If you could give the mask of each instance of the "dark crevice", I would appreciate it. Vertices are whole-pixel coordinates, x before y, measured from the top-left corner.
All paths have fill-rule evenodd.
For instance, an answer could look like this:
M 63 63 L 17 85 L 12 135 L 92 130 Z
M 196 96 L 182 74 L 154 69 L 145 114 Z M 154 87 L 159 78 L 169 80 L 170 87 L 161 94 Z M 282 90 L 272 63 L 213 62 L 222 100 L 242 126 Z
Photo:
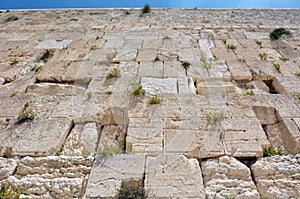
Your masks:
M 57 155 L 61 154 L 62 151 L 67 140 L 75 126 L 75 124 L 73 120 L 72 123 L 68 132 L 66 136 L 63 140 L 62 144 L 59 149 L 59 150 L 54 153 L 57 153 L 53 155 Z
M 238 160 L 242 163 L 248 167 L 251 175 L 251 178 L 256 187 L 257 187 L 253 172 L 252 173 L 251 167 L 255 162 L 256 164 L 257 158 L 255 157 L 245 157 L 241 158 L 235 158 Z
M 101 136 L 104 128 L 104 126 L 100 126 L 99 128 L 97 123 L 97 128 L 99 132 L 98 138 L 96 144 L 95 152 L 94 155 L 98 154 L 97 153 L 97 149 L 99 145 Z
M 38 58 L 38 60 L 43 61 L 45 63 L 49 61 L 54 55 L 55 50 L 48 50 L 47 48 L 46 52 L 41 56 L 43 57 Z
M 269 88 L 271 94 L 278 94 L 279 93 L 273 85 L 273 80 L 272 79 L 270 80 L 263 80 L 263 81 Z

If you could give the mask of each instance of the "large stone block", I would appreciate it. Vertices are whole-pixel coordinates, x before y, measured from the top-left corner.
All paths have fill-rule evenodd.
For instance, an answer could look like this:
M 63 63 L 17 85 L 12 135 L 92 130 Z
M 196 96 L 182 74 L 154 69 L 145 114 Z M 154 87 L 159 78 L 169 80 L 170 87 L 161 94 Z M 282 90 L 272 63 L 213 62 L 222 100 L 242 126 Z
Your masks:
M 251 167 L 256 185 L 261 197 L 266 199 L 277 198 L 296 198 L 300 195 L 299 189 L 300 191 L 300 174 L 299 176 L 300 171 L 299 158 L 300 160 L 299 154 L 295 156 L 276 156 L 272 157 L 262 158 L 257 161 Z
M 174 155 L 163 155 L 152 157 L 147 157 L 146 162 L 145 189 L 148 198 L 175 198 L 179 197 L 192 198 L 205 198 L 204 187 L 203 187 L 201 171 L 198 161 L 195 159 L 189 159 L 182 155 L 172 154 Z
M 252 181 L 250 169 L 245 165 L 236 159 L 232 157 L 227 156 L 223 156 L 216 159 L 210 159 L 202 162 L 201 165 L 204 184 L 206 197 L 210 199 L 215 198 L 236 198 L 259 199 L 260 196 L 253 181 Z
M 118 191 L 121 187 L 122 182 L 128 180 L 137 179 L 135 180 L 143 179 L 145 164 L 145 155 L 139 154 L 118 154 L 120 155 L 115 155 L 111 157 L 97 158 L 93 166 L 89 179 L 87 186 L 87 189 L 85 194 L 85 198 L 113 198 L 117 195 Z
M 143 88 L 146 92 L 147 93 L 154 95 L 156 94 L 169 93 L 176 94 L 178 93 L 177 78 L 167 78 L 163 79 L 155 78 L 147 78 L 143 77 L 145 78 L 141 78 L 141 84 Z

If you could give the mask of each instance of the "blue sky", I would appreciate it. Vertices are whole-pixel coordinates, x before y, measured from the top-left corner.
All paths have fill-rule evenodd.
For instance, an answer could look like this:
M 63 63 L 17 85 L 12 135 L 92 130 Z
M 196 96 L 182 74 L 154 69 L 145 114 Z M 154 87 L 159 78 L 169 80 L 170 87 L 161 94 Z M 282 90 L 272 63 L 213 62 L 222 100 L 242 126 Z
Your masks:
M 133 7 L 138 8 L 143 7 L 144 3 L 148 3 L 154 8 L 179 8 L 195 8 L 193 7 L 202 8 L 300 8 L 300 0 L 0 0 L 0 9 L 6 10 L 7 9 L 30 9 L 53 8 L 118 8 Z

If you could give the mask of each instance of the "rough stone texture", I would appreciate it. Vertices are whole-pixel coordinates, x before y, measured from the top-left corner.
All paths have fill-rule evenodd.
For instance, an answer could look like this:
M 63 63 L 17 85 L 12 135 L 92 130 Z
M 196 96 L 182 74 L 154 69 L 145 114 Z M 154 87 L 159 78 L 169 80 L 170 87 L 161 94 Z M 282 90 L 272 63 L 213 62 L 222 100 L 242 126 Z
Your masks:
M 12 159 L 2 158 L 1 156 L 0 161 L 0 180 L 3 180 L 14 174 L 15 171 L 18 164 L 18 160 L 16 159 Z
M 232 157 L 227 156 L 223 156 L 216 159 L 210 159 L 202 162 L 201 165 L 202 172 L 204 183 L 206 198 L 243 198 L 256 199 L 260 198 L 259 194 L 253 181 L 252 181 L 250 169 L 245 165 L 236 159 Z
M 152 78 L 142 78 L 141 80 L 141 84 L 147 93 L 154 95 L 156 94 L 167 93 L 171 93 L 176 94 L 178 93 L 177 80 L 176 78 L 168 78 L 164 79 Z
M 140 16 L 140 9 L 72 9 L 72 10 L 13 11 L 0 13 L 0 185 L 6 181 L 14 181 L 27 191 L 24 198 L 82 198 L 85 193 L 86 197 L 114 197 L 122 183 L 137 181 L 153 196 L 166 194 L 173 198 L 204 198 L 200 167 L 194 158 L 207 163 L 226 154 L 236 158 L 252 160 L 263 156 L 263 149 L 272 145 L 283 148 L 285 154 L 300 154 L 300 80 L 296 73 L 300 71 L 299 53 L 299 9 L 152 9 L 151 13 Z M 91 177 L 88 177 L 90 166 L 81 163 L 76 168 L 89 168 L 83 172 L 76 170 L 75 174 L 81 176 L 74 179 L 69 176 L 57 177 L 63 171 L 73 168 L 73 158 L 85 159 L 86 156 L 102 156 L 95 164 Z M 242 169 L 241 175 L 235 173 L 232 178 L 240 178 L 245 180 L 231 188 L 227 185 L 226 190 L 240 190 L 250 184 L 248 171 Z M 279 40 L 271 41 L 269 37 L 272 30 L 282 25 L 293 34 L 291 37 L 282 36 Z M 154 167 L 161 167 L 161 163 L 169 166 L 167 181 L 161 178 L 165 173 L 145 173 Z M 25 159 L 37 174 L 22 176 Z M 147 92 L 142 96 L 132 96 L 132 90 L 141 84 Z M 69 156 L 55 157 L 55 162 L 65 161 L 67 166 L 48 162 L 49 156 L 62 154 Z M 155 95 L 163 100 L 159 104 L 149 104 L 149 99 Z M 230 159 L 239 170 L 242 166 L 237 159 Z M 107 154 L 108 148 L 115 153 L 133 153 L 126 155 Z M 117 68 L 114 78 L 106 75 Z M 18 17 L 18 21 L 6 21 L 10 17 Z M 138 168 L 138 175 L 131 175 L 130 172 Z M 106 166 L 113 165 L 121 168 L 121 171 Z M 235 45 L 236 49 L 228 49 L 227 44 Z M 171 193 L 167 189 L 169 182 L 170 188 L 175 187 Z M 258 56 L 261 53 L 266 53 L 265 59 Z M 232 164 L 223 162 L 216 167 Z M 144 178 L 148 175 L 150 188 Z M 289 180 L 294 174 L 285 174 Z M 277 70 L 274 64 L 281 64 Z M 183 62 L 189 62 L 188 68 Z M 130 165 L 123 164 L 128 160 Z M 289 60 L 283 61 L 283 56 Z M 193 167 L 189 170 L 184 169 L 188 167 Z M 253 196 L 244 194 L 243 197 Z M 105 158 L 104 155 L 113 155 Z M 54 168 L 51 165 L 60 165 Z
M 75 124 L 75 126 L 70 133 L 64 145 L 64 147 L 62 151 L 62 155 L 73 156 L 84 156 L 88 155 L 92 156 L 95 154 L 98 142 L 100 135 L 100 129 L 97 125 L 96 123 L 88 123 L 84 124 Z
M 267 198 L 265 199 L 274 198 L 296 198 L 300 196 L 300 180 L 299 176 L 300 172 L 299 155 L 294 156 L 277 156 L 259 159 L 256 163 L 251 166 L 251 168 L 257 188 L 260 194 L 261 198 Z
M 186 198 L 205 198 L 204 188 L 202 182 L 202 177 L 200 167 L 198 161 L 195 159 L 187 159 L 184 155 L 163 155 L 155 157 L 147 157 L 146 164 L 145 188 L 148 198 L 171 198 L 184 196 Z
M 138 180 L 143 178 L 144 173 L 145 161 L 145 155 L 139 154 L 122 154 L 118 155 L 115 155 L 111 157 L 102 157 L 97 158 L 95 162 L 92 170 L 90 176 L 87 186 L 86 195 L 85 193 L 85 198 L 112 198 L 117 195 L 118 191 L 121 187 L 122 181 L 134 179 Z
M 17 170 L 15 175 L 8 178 L 0 182 L 1 185 L 9 183 L 15 186 L 23 188 L 22 197 L 37 198 L 78 198 L 82 195 L 84 182 L 91 169 L 93 158 L 89 157 L 86 158 L 73 156 L 74 157 L 60 156 L 47 156 L 49 157 L 39 158 L 26 157 L 20 160 Z

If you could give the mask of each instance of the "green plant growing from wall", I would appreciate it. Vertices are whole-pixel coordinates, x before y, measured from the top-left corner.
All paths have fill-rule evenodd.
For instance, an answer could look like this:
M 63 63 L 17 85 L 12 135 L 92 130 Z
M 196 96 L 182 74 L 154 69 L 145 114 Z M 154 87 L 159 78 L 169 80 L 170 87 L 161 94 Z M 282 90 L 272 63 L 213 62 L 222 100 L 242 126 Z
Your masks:
M 32 109 L 29 108 L 29 104 L 30 106 L 29 102 L 26 102 L 23 108 L 22 109 L 19 113 L 18 117 L 17 118 L 17 122 L 15 123 L 22 123 L 26 121 L 30 121 L 34 119 L 35 115 L 35 114 Z
M 227 44 L 226 48 L 227 47 L 229 49 L 230 49 L 234 50 L 238 47 L 232 44 Z
M 293 74 L 297 76 L 300 77 L 300 71 Z
M 11 66 L 18 64 L 19 62 L 15 57 L 14 59 L 10 59 L 10 65 L 13 65 Z
M 283 155 L 283 152 L 280 146 L 277 150 L 272 146 L 268 147 L 263 149 L 263 156 L 265 157 L 269 157 L 277 155 L 281 155 L 279 156 Z
M 0 199 L 19 199 L 22 193 L 22 190 L 19 188 L 13 188 L 12 185 L 8 184 L 10 185 L 2 185 L 2 187 L 0 189 Z
M 121 154 L 123 152 L 121 146 L 117 146 L 116 144 L 112 143 L 111 144 L 105 143 L 104 146 L 98 148 L 100 149 L 97 150 L 97 154 L 104 157 L 108 157 L 113 155 L 116 154 Z
M 272 40 L 276 40 L 278 39 L 283 35 L 291 36 L 292 35 L 290 31 L 289 31 L 284 28 L 276 28 L 278 29 L 274 29 L 270 34 L 270 39 Z
M 222 38 L 221 40 L 225 46 L 227 43 L 227 39 L 226 38 Z
M 143 183 L 142 180 L 136 180 L 132 179 L 130 180 L 122 181 L 121 188 L 117 190 L 117 199 L 143 199 L 147 198 L 146 194 L 143 187 Z
M 96 45 L 94 45 L 90 47 L 90 50 L 96 50 Z
M 214 124 L 215 124 L 222 121 L 226 119 L 226 117 L 225 113 L 221 112 L 215 112 L 213 113 L 207 113 L 206 117 L 209 123 Z
M 141 96 L 145 95 L 145 91 L 141 85 L 138 85 L 131 93 L 132 96 Z
M 156 104 L 160 104 L 162 101 L 162 99 L 157 97 L 158 96 L 153 96 L 149 99 L 148 103 L 151 105 Z
M 254 95 L 254 91 L 250 89 L 250 90 L 245 91 L 245 94 L 248 95 Z
M 120 70 L 117 68 L 113 68 L 107 73 L 106 78 L 108 79 L 120 77 Z
M 191 65 L 191 63 L 186 61 L 183 61 L 181 64 L 183 68 L 187 71 Z
M 284 61 L 288 61 L 289 59 L 290 58 L 283 57 L 279 57 L 279 60 Z
M 259 53 L 258 56 L 259 56 L 261 60 L 266 60 L 268 56 L 267 55 L 266 53 Z
M 280 70 L 280 64 L 276 63 L 277 64 L 273 64 L 273 67 L 280 73 L 281 73 Z

